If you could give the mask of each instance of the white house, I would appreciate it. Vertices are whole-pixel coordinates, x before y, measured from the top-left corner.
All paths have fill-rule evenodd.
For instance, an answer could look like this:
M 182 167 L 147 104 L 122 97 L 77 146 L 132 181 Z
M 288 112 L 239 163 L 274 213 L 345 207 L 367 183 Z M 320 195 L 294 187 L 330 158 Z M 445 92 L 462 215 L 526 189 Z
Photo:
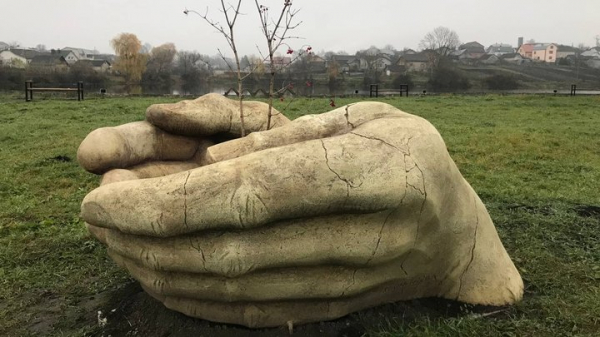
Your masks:
M 0 63 L 2 66 L 6 66 L 19 68 L 23 68 L 27 65 L 27 61 L 24 57 L 14 54 L 12 51 L 8 50 L 4 50 L 0 52 Z
M 20 68 L 24 68 L 31 60 L 35 56 L 39 55 L 40 53 L 34 50 L 24 49 L 7 49 L 9 50 L 4 50 L 0 52 L 0 61 L 3 66 L 8 66 Z
M 590 57 L 600 58 L 600 47 L 593 47 L 581 53 L 581 56 Z
M 486 51 L 486 54 L 490 54 L 494 55 L 499 56 L 507 54 L 511 54 L 515 52 L 515 50 L 511 45 L 505 44 L 496 44 L 489 46 Z
M 71 65 L 79 61 L 79 59 L 72 50 L 58 50 L 56 51 L 52 50 L 51 53 L 55 53 L 59 54 L 64 57 L 64 58 L 69 65 Z
M 506 54 L 499 56 L 501 60 L 502 60 L 508 63 L 516 64 L 520 65 L 529 62 L 531 62 L 531 59 L 525 57 L 518 53 L 512 53 L 510 54 Z
M 81 60 L 76 62 L 78 62 L 78 64 L 82 64 L 89 65 L 94 71 L 99 72 L 106 72 L 110 70 L 111 68 L 111 63 L 106 60 Z
M 576 48 L 569 46 L 564 45 L 560 45 L 559 44 L 556 58 L 558 59 L 565 58 L 571 55 L 575 55 L 581 52 L 580 51 L 580 50 Z
M 8 44 L 1 41 L 0 42 L 0 51 L 5 50 L 10 48 L 10 46 Z
M 62 51 L 72 51 L 73 53 L 77 58 L 77 60 L 90 60 L 94 59 L 94 56 L 99 54 L 100 53 L 96 50 L 92 50 L 81 48 L 69 47 L 65 47 L 60 50 Z

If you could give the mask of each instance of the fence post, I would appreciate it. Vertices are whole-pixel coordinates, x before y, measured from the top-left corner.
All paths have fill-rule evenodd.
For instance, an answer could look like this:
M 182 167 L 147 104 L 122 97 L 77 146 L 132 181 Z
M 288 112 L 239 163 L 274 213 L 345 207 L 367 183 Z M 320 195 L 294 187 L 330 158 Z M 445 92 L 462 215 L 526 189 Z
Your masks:
M 403 93 L 406 93 L 406 97 L 408 97 L 409 93 L 409 89 L 408 85 L 404 84 L 400 85 L 400 95 L 402 98 Z
M 83 100 L 84 100 L 84 91 L 83 82 L 79 80 L 77 88 L 78 90 L 78 101 Z
M 33 85 L 33 81 L 30 80 L 26 82 L 26 87 L 28 84 L 28 89 L 26 90 L 29 94 L 29 100 L 27 101 L 32 101 L 33 99 L 33 89 L 32 91 Z
M 373 93 L 375 93 L 375 97 L 378 97 L 378 85 L 376 84 L 371 84 L 370 87 L 370 97 L 373 97 Z

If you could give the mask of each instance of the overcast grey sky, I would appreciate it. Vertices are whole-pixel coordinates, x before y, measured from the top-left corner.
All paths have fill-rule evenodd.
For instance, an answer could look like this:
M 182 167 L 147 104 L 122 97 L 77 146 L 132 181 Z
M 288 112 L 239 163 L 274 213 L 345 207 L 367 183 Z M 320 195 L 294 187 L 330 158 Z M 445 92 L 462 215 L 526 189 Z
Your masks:
M 304 22 L 293 32 L 304 40 L 289 40 L 292 46 L 311 45 L 315 51 L 345 51 L 352 53 L 373 45 L 380 47 L 389 44 L 400 50 L 404 47 L 416 49 L 422 37 L 438 25 L 456 30 L 462 42 L 477 41 L 487 46 L 494 43 L 509 43 L 516 46 L 519 35 L 540 42 L 553 42 L 569 45 L 583 43 L 594 46 L 595 36 L 600 35 L 600 0 L 428 0 L 343 0 L 293 0 L 293 7 L 302 9 L 297 17 Z M 42 44 L 49 48 L 77 47 L 112 52 L 109 41 L 121 32 L 135 33 L 141 41 L 155 46 L 172 41 L 179 50 L 196 50 L 204 54 L 215 55 L 218 49 L 229 51 L 224 39 L 197 16 L 185 16 L 182 11 L 186 8 L 205 11 L 208 6 L 210 16 L 223 23 L 219 0 L 0 0 L 0 41 L 8 42 L 17 41 L 27 48 Z M 243 0 L 242 10 L 244 14 L 236 26 L 238 33 L 237 41 L 243 54 L 257 54 L 255 45 L 264 43 L 260 39 L 258 18 L 253 0 Z M 260 2 L 272 8 L 280 8 L 283 0 L 264 0 Z

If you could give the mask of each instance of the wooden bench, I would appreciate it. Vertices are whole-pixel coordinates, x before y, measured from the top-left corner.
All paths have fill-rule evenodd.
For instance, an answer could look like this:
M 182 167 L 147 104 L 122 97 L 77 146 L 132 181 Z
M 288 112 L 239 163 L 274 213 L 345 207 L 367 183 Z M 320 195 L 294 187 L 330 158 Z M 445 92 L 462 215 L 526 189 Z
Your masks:
M 25 81 L 25 98 L 26 102 L 32 101 L 33 97 L 33 91 L 42 92 L 77 92 L 77 97 L 78 101 L 84 100 L 84 93 L 83 82 L 77 82 L 77 87 L 73 88 L 74 87 L 66 88 L 49 88 L 33 87 L 33 81 Z
M 399 92 L 401 98 L 403 95 L 403 93 L 405 93 L 407 98 L 409 94 L 409 89 L 408 85 L 404 84 L 400 85 L 400 89 L 379 89 L 379 85 L 377 84 L 371 84 L 370 87 L 369 93 L 369 97 L 379 97 L 379 93 L 390 93 L 394 94 L 397 92 Z

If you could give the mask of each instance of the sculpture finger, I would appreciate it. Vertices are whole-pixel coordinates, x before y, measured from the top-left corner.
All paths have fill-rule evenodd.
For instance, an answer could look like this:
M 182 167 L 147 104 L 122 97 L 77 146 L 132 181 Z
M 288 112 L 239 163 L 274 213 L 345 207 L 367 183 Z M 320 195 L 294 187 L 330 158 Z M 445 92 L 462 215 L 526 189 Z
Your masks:
M 319 266 L 299 268 L 273 269 L 257 272 L 234 278 L 203 274 L 156 271 L 142 266 L 131 260 L 109 250 L 110 257 L 121 266 L 127 269 L 132 276 L 152 292 L 160 295 L 223 302 L 231 302 L 254 301 L 258 302 L 288 300 L 326 299 L 355 296 L 387 283 L 404 281 L 409 283 L 417 277 L 426 277 L 418 274 L 407 275 L 401 268 L 399 259 L 383 265 L 365 268 L 351 268 L 335 266 Z M 425 276 L 433 279 L 434 275 Z
M 107 246 L 107 237 L 108 231 L 105 229 L 85 223 L 86 228 L 87 228 L 89 233 L 103 244 Z
M 166 131 L 176 134 L 191 136 L 208 136 L 225 133 L 239 136 L 241 128 L 240 107 L 239 102 L 217 94 L 208 94 L 193 100 L 188 100 L 170 104 L 156 104 L 149 107 L 146 112 L 146 120 Z M 243 106 L 244 126 L 247 133 L 259 131 L 267 129 L 268 104 L 262 102 L 244 101 Z M 273 108 L 271 128 L 275 128 L 290 123 L 288 119 Z
M 265 269 L 326 265 L 361 267 L 382 264 L 401 257 L 413 248 L 419 214 L 418 209 L 410 213 L 410 208 L 405 208 L 369 214 L 336 215 L 306 219 L 299 219 L 282 222 L 274 226 L 235 232 L 202 233 L 191 235 L 160 239 L 149 237 L 123 234 L 116 230 L 90 226 L 112 251 L 135 261 L 145 267 L 161 271 L 174 271 L 186 273 L 203 273 L 234 277 Z
M 172 162 L 153 162 L 139 165 L 126 169 L 114 169 L 103 174 L 100 185 L 104 185 L 112 183 L 131 180 L 144 179 L 164 176 L 190 170 L 201 166 L 195 162 L 178 162 L 174 161 Z
M 181 297 L 160 295 L 149 288 L 143 286 L 144 290 L 153 297 L 163 303 L 167 308 L 181 312 L 186 315 L 211 321 L 243 325 L 251 328 L 284 326 L 289 323 L 300 324 L 335 319 L 356 311 L 385 303 L 391 303 L 401 300 L 436 296 L 434 290 L 438 280 L 415 276 L 395 282 L 388 283 L 356 296 L 331 299 L 321 299 L 259 302 L 253 301 L 230 302 L 199 300 Z M 420 288 L 413 285 L 419 284 Z
M 202 140 L 193 138 L 169 134 L 146 121 L 129 123 L 115 127 L 107 127 L 94 130 L 85 138 L 79 147 L 77 157 L 80 164 L 84 169 L 94 173 L 101 174 L 116 168 L 124 169 L 150 161 L 168 161 L 172 160 L 183 161 L 192 159 L 200 147 L 208 145 Z
M 208 156 L 213 162 L 217 162 L 242 156 L 254 152 L 275 147 L 298 143 L 309 140 L 326 138 L 349 133 L 367 123 L 380 119 L 390 119 L 390 123 L 397 125 L 402 123 L 406 129 L 426 123 L 422 118 L 403 112 L 390 105 L 376 102 L 363 102 L 344 106 L 324 114 L 303 116 L 278 128 L 263 132 L 253 133 L 245 137 L 225 142 L 212 146 L 208 149 Z M 402 136 L 397 139 L 403 141 Z
M 379 124 L 369 124 L 345 135 L 269 149 L 185 172 L 158 178 L 122 182 L 103 186 L 86 195 L 82 205 L 82 216 L 87 222 L 101 227 L 116 228 L 126 233 L 165 237 L 209 229 L 244 228 L 258 227 L 278 220 L 343 213 L 370 213 L 398 207 L 409 188 L 416 188 L 422 195 L 425 190 L 424 168 L 416 167 L 415 159 L 410 157 L 409 139 L 428 136 L 432 142 L 441 142 L 440 134 L 414 133 L 404 136 L 404 144 L 401 144 L 402 135 L 395 135 L 397 145 L 364 135 L 389 123 L 383 119 Z M 440 153 L 431 153 L 431 165 L 435 165 Z

